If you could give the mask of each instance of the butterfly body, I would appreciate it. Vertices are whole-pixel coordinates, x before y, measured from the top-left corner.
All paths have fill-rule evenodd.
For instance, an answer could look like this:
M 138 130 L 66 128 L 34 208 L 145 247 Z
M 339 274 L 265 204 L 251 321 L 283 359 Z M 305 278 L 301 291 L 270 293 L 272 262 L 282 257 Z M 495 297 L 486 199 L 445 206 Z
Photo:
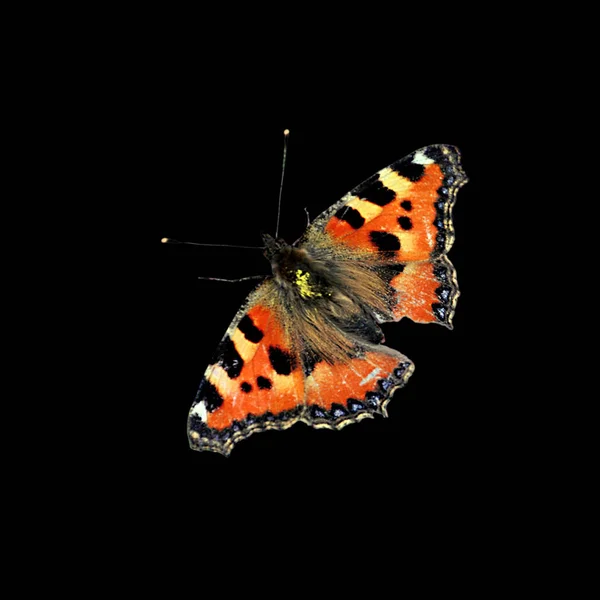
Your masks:
M 327 274 L 319 263 L 315 261 L 308 251 L 288 245 L 284 240 L 276 240 L 268 235 L 263 235 L 266 247 L 265 255 L 271 263 L 273 274 L 280 288 L 287 290 L 292 295 L 299 294 L 300 298 L 308 301 L 320 298 L 331 298 L 331 288 L 327 280 Z
M 450 327 L 459 292 L 454 269 L 445 255 L 455 238 L 450 214 L 457 190 L 466 181 L 456 148 L 441 145 L 424 148 L 382 170 L 357 187 L 317 218 L 294 246 L 264 234 L 265 255 L 274 272 L 253 291 L 230 325 L 203 379 L 187 423 L 191 448 L 216 451 L 227 455 L 238 441 L 257 431 L 274 428 L 285 429 L 299 420 L 315 427 L 339 428 L 375 414 L 386 415 L 386 406 L 394 391 L 404 384 L 415 369 L 410 360 L 397 351 L 382 345 L 383 335 L 380 325 L 406 316 L 417 322 L 436 322 Z

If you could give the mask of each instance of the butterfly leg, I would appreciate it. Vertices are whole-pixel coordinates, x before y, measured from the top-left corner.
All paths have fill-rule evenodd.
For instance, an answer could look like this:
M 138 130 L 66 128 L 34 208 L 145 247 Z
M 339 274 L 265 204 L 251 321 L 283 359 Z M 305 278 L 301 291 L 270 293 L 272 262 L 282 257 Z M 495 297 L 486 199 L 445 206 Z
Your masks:
M 310 225 L 311 221 L 310 222 L 310 217 L 308 209 L 305 207 L 304 206 L 304 210 L 306 214 L 307 218 L 307 229 Z M 291 245 L 294 246 L 302 239 L 302 236 L 301 236 Z

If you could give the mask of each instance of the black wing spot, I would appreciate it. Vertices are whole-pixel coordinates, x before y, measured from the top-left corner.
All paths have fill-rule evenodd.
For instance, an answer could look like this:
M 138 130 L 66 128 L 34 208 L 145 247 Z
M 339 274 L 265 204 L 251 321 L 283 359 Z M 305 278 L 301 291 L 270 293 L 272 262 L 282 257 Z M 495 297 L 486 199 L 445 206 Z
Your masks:
M 370 238 L 372 242 L 379 250 L 383 252 L 390 251 L 395 251 L 400 250 L 401 246 L 400 241 L 397 236 L 391 233 L 379 231 L 371 231 L 370 234 Z
M 385 206 L 394 200 L 396 196 L 395 192 L 389 188 L 388 188 L 378 179 L 367 186 L 360 188 L 354 192 L 357 196 L 379 206 Z
M 241 383 L 240 388 L 244 393 L 249 393 L 252 389 L 252 385 L 248 382 L 245 381 Z
M 364 403 L 353 398 L 348 398 L 347 401 L 347 406 L 351 413 L 356 413 L 362 410 L 363 410 L 367 409 Z
M 412 209 L 412 202 L 409 200 L 405 200 L 401 202 L 400 205 L 403 209 L 407 211 L 411 211 Z
M 423 176 L 425 172 L 425 168 L 424 165 L 419 164 L 408 161 L 401 161 L 401 162 L 393 166 L 393 170 L 397 172 L 400 176 L 404 177 L 412 182 L 416 182 L 420 180 Z
M 272 385 L 272 381 L 267 378 L 262 376 L 258 376 L 257 379 L 257 384 L 260 390 L 261 389 L 271 389 Z
M 377 408 L 382 399 L 380 394 L 376 392 L 370 391 L 365 394 L 365 400 L 368 407 L 373 408 Z
M 441 322 L 446 322 L 447 314 L 447 308 L 442 305 L 438 303 L 433 303 L 432 306 L 432 310 L 437 319 Z
M 408 230 L 412 229 L 413 226 L 412 221 L 409 217 L 405 216 L 401 216 L 397 219 L 400 226 L 403 230 Z
M 334 418 L 338 418 L 343 417 L 348 415 L 348 411 L 346 409 L 342 404 L 336 403 L 332 403 L 331 406 L 331 413 Z
M 452 291 L 450 287 L 445 285 L 443 285 L 438 287 L 435 291 L 436 294 L 442 303 L 447 304 L 449 300 L 451 295 L 451 291 Z
M 399 263 L 394 263 L 396 264 L 386 265 L 383 270 L 383 274 L 386 280 L 390 281 L 396 276 L 402 273 L 405 269 L 406 265 Z
M 281 375 L 289 375 L 296 367 L 296 361 L 294 356 L 290 353 L 276 346 L 269 346 L 268 354 L 271 365 L 276 372 Z
M 438 249 L 442 249 L 445 247 L 446 241 L 446 236 L 445 232 L 442 231 L 437 234 L 436 239 Z
M 191 414 L 189 420 L 189 428 L 190 432 L 196 432 L 202 437 L 211 437 L 211 431 L 209 427 L 195 414 Z
M 354 229 L 358 229 L 365 224 L 365 220 L 358 210 L 357 210 L 352 207 L 345 206 L 338 210 L 335 215 L 337 218 L 346 222 Z
M 434 267 L 433 272 L 434 275 L 438 281 L 444 282 L 448 281 L 448 275 L 446 267 L 444 265 L 441 265 Z
M 264 333 L 257 327 L 255 325 L 251 318 L 246 314 L 240 321 L 238 325 L 238 329 L 242 332 L 247 340 L 253 343 L 258 343 L 264 337 Z
M 404 362 L 404 363 L 399 364 L 397 368 L 395 369 L 393 373 L 396 378 L 401 379 L 402 379 L 404 375 L 410 366 L 412 364 L 408 362 Z
M 311 405 L 310 413 L 312 418 L 326 418 L 327 414 L 324 409 L 317 405 L 313 405 L 312 407 Z
M 201 384 L 196 397 L 196 400 L 200 401 L 204 401 L 207 411 L 212 412 L 220 407 L 223 403 L 223 398 L 214 385 L 204 378 Z
M 217 350 L 218 359 L 219 363 L 227 373 L 229 377 L 233 379 L 239 376 L 244 365 L 244 361 L 236 349 L 234 344 L 229 336 L 225 336 Z
M 306 351 L 301 354 L 302 359 L 303 369 L 304 375 L 308 377 L 313 371 L 317 363 L 321 362 L 322 359 L 313 351 Z
M 392 386 L 392 382 L 388 379 L 382 379 L 378 380 L 378 385 L 381 390 L 385 393 L 388 393 L 390 389 Z
M 424 152 L 427 157 L 433 159 L 436 163 L 440 164 L 442 163 L 446 163 L 448 159 L 443 150 L 443 146 L 438 146 L 434 145 L 426 148 Z

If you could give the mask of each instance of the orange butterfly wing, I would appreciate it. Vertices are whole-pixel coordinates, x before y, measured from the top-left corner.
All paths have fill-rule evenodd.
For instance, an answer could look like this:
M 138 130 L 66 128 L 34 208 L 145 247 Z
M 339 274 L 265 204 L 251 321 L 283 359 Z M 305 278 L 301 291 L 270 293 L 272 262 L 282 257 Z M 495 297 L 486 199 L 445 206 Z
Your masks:
M 191 447 L 200 450 L 212 450 L 228 455 L 235 444 L 256 431 L 273 428 L 284 429 L 296 422 L 302 414 L 304 395 L 304 377 L 299 355 L 291 349 L 288 336 L 273 304 L 273 279 L 267 279 L 248 298 L 244 306 L 237 314 L 217 349 L 214 363 L 207 368 L 188 418 L 188 434 Z
M 294 349 L 288 328 L 290 320 L 276 290 L 274 278 L 267 278 L 249 297 L 232 322 L 218 348 L 214 362 L 207 368 L 188 418 L 188 436 L 192 449 L 217 451 L 227 456 L 237 442 L 256 432 L 268 429 L 284 429 L 299 421 L 318 427 L 337 429 L 375 414 L 386 414 L 386 405 L 395 390 L 403 386 L 414 370 L 412 363 L 399 352 L 366 340 L 356 341 L 354 356 L 335 364 L 307 359 L 298 343 Z M 391 318 L 396 321 L 406 316 L 417 322 L 438 322 L 450 327 L 459 292 L 454 268 L 446 256 L 455 238 L 451 213 L 458 189 L 468 180 L 461 168 L 459 151 L 451 146 L 439 145 L 423 148 L 382 170 L 358 186 L 314 221 L 306 232 L 324 233 L 336 243 L 378 254 L 389 272 L 388 282 L 392 298 Z
M 458 190 L 467 180 L 460 163 L 460 153 L 456 147 L 445 145 L 436 145 L 423 148 L 381 170 L 351 191 L 336 204 L 319 216 L 311 226 L 320 229 L 342 244 L 379 254 L 390 263 L 397 265 L 396 273 L 389 281 L 395 293 L 394 321 L 406 317 L 421 323 L 437 322 L 450 327 L 459 292 L 454 267 L 445 255 L 450 249 L 454 240 L 452 210 Z
M 188 435 L 191 448 L 199 450 L 209 450 L 228 455 L 236 443 L 254 433 L 268 429 L 285 429 L 299 421 L 320 428 L 338 429 L 376 413 L 386 415 L 386 405 L 394 391 L 403 385 L 413 371 L 413 365 L 405 356 L 393 350 L 368 344 L 356 348 L 356 356 L 343 364 L 318 362 L 310 367 L 300 353 L 292 349 L 282 318 L 272 303 L 274 282 L 270 278 L 258 287 L 235 317 L 217 350 L 214 362 L 207 368 L 188 418 Z
M 305 382 L 307 413 L 308 421 L 313 427 L 338 429 L 346 425 L 377 414 L 387 415 L 386 406 L 395 391 L 404 385 L 414 370 L 413 364 L 403 355 L 389 348 L 372 346 L 363 348 L 359 355 L 347 362 L 330 365 L 325 362 L 317 363 Z

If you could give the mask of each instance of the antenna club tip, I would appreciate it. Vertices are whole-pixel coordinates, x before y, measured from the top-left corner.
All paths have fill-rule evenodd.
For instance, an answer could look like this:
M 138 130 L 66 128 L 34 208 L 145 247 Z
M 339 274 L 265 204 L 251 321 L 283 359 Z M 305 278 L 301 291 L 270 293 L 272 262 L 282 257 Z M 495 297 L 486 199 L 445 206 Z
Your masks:
M 284 136 L 288 136 L 290 132 L 290 130 L 289 129 L 285 129 L 283 133 L 284 133 Z
M 169 238 L 165 237 L 164 236 L 161 240 L 161 243 L 167 243 L 169 242 Z

